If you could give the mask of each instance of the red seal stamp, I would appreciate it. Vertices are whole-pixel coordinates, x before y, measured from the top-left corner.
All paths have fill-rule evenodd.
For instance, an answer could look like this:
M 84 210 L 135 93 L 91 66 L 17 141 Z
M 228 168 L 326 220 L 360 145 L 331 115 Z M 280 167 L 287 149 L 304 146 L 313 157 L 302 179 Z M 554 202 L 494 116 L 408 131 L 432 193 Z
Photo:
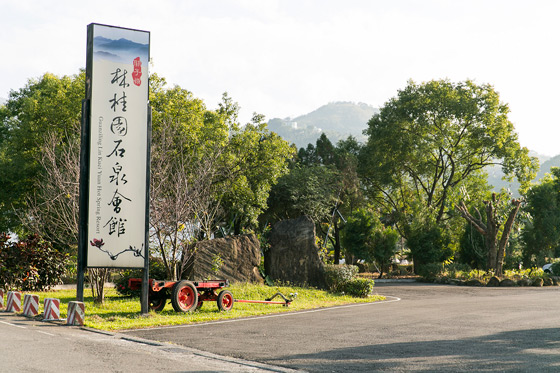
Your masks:
M 136 57 L 133 61 L 134 70 L 132 74 L 134 84 L 138 86 L 142 85 L 141 84 L 142 68 L 141 66 L 142 64 L 140 60 L 140 57 Z

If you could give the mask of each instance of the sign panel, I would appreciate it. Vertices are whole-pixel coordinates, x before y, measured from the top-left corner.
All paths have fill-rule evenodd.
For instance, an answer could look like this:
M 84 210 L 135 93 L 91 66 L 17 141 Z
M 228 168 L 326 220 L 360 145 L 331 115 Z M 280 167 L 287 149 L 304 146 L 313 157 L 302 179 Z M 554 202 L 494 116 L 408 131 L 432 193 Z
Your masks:
M 88 216 L 87 225 L 87 267 L 144 268 L 147 249 L 145 245 L 147 208 L 146 203 L 148 165 L 148 72 L 150 37 L 149 32 L 95 24 L 89 24 L 88 28 L 87 95 L 90 101 L 89 168 Z

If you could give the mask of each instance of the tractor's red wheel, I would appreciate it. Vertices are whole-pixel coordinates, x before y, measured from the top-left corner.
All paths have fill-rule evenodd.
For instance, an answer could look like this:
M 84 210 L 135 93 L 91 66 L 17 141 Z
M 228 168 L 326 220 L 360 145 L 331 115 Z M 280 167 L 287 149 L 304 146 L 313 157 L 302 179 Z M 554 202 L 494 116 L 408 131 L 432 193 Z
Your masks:
M 176 283 L 173 287 L 173 293 L 171 298 L 173 307 L 177 312 L 185 312 L 194 311 L 198 303 L 198 294 L 195 286 L 191 282 L 184 280 Z
M 234 300 L 233 296 L 231 292 L 227 290 L 224 290 L 219 293 L 217 300 L 217 305 L 220 311 L 228 311 L 232 309 L 234 304 Z

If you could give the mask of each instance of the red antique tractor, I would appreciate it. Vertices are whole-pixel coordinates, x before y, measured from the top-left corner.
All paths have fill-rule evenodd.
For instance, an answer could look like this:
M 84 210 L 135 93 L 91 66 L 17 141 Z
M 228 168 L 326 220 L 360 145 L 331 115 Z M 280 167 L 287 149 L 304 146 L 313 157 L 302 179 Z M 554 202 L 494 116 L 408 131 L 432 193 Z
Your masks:
M 279 292 L 270 298 L 263 301 L 255 300 L 246 300 L 234 299 L 233 294 L 228 290 L 220 290 L 229 285 L 228 280 L 188 281 L 189 280 L 171 281 L 158 281 L 150 278 L 149 283 L 149 293 L 148 300 L 150 309 L 159 312 L 166 306 L 167 299 L 171 299 L 172 306 L 176 312 L 189 312 L 201 307 L 204 301 L 216 301 L 219 311 L 228 311 L 232 309 L 235 302 L 248 303 L 280 304 L 288 307 L 298 294 L 292 294 L 292 298 L 288 298 Z M 133 290 L 141 289 L 142 284 L 142 280 L 138 278 L 131 278 L 129 281 L 129 287 Z M 282 297 L 283 301 L 271 301 L 278 296 Z

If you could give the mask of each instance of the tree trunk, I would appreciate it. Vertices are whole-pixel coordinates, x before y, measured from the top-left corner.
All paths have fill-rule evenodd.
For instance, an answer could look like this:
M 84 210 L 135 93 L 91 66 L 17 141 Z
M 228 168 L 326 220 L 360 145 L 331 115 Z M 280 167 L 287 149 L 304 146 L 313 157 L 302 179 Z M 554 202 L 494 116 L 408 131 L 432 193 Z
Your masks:
M 503 232 L 499 242 L 497 238 L 500 226 L 496 218 L 495 206 L 497 201 L 495 192 L 491 201 L 485 201 L 487 221 L 485 225 L 481 219 L 477 219 L 470 214 L 463 201 L 457 207 L 457 209 L 465 219 L 475 227 L 485 238 L 485 243 L 487 251 L 487 271 L 495 270 L 495 274 L 499 277 L 503 275 L 503 266 L 505 255 L 505 249 L 507 245 L 512 227 L 516 216 L 520 208 L 521 200 L 512 200 L 513 209 L 509 213 L 508 218 L 504 226 Z
M 499 226 L 496 220 L 495 207 L 496 196 L 493 192 L 491 201 L 486 201 L 487 229 L 487 233 L 485 237 L 486 241 L 486 245 L 488 254 L 487 261 L 487 271 L 491 271 L 495 269 L 497 254 L 497 248 L 496 243 Z
M 92 297 L 94 298 L 94 302 L 100 304 L 104 304 L 104 285 L 108 278 L 109 270 L 108 268 L 89 268 L 88 270 L 90 279 L 90 283 L 92 292 Z
M 514 207 L 510 212 L 504 228 L 499 244 L 497 256 L 496 261 L 496 276 L 501 277 L 503 273 L 503 265 L 505 257 L 505 250 L 507 246 L 513 223 L 518 212 L 520 208 L 521 203 L 519 199 L 515 200 L 510 201 Z
M 341 249 L 340 242 L 340 232 L 338 224 L 338 219 L 334 219 L 334 235 L 335 239 L 334 252 L 334 264 L 339 264 L 340 258 L 340 253 Z

